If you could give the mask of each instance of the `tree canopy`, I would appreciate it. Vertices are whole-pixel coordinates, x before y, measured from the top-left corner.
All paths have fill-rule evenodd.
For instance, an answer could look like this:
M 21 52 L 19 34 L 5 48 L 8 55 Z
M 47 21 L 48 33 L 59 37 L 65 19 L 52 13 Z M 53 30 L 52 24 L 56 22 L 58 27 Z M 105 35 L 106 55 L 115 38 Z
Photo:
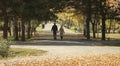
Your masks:
M 96 19 L 93 17 L 97 17 L 102 20 L 102 39 L 105 40 L 105 33 L 106 29 L 105 24 L 106 19 L 120 19 L 119 17 L 120 13 L 120 1 L 118 0 L 0 0 L 0 17 L 4 22 L 4 27 L 9 27 L 8 24 L 9 24 L 9 20 L 20 19 L 21 19 L 21 23 L 23 26 L 21 27 L 24 27 L 24 23 L 29 22 L 31 20 L 37 20 L 41 21 L 50 20 L 56 20 L 58 18 L 56 14 L 57 13 L 61 13 L 65 12 L 68 13 L 81 14 L 86 18 L 86 26 L 87 30 L 86 31 L 87 39 L 90 39 L 90 35 L 89 24 L 93 18 Z M 7 28 L 4 28 L 3 30 L 4 34 L 4 38 L 8 37 L 7 36 Z M 17 21 L 15 23 L 17 26 Z M 23 32 L 24 34 L 24 29 Z

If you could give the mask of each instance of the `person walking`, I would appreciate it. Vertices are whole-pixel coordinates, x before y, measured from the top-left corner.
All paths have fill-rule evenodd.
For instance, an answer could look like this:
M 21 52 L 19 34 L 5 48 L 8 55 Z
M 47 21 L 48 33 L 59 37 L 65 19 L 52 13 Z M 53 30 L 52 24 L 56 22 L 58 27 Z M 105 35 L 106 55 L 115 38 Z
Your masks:
M 51 30 L 53 33 L 53 37 L 55 41 L 57 38 L 57 34 L 58 28 L 55 22 L 54 25 L 53 25 Z
M 63 38 L 64 30 L 62 25 L 59 30 L 60 34 L 61 41 Z

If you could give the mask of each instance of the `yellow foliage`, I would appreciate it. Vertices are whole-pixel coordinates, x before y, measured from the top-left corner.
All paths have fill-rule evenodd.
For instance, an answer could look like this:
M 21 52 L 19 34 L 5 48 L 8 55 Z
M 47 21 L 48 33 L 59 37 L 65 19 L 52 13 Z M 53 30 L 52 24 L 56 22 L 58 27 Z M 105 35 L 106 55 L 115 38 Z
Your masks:
M 71 21 L 76 23 L 77 24 L 83 23 L 84 21 L 83 15 L 79 14 L 77 15 L 73 13 L 69 13 L 63 12 L 61 13 L 59 13 L 55 14 L 59 17 L 57 18 L 60 19 L 64 21 L 68 20 L 72 20 Z M 59 20 L 58 19 L 58 21 L 59 21 Z

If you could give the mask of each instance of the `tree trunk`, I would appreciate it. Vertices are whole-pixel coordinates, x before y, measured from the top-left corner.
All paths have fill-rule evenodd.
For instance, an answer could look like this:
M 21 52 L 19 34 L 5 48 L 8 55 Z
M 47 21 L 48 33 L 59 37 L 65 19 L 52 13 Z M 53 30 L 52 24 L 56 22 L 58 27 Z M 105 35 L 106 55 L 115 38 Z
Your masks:
M 8 23 L 8 28 L 9 36 L 11 36 L 11 22 Z
M 106 18 L 106 10 L 104 9 L 104 5 L 106 5 L 105 0 L 100 0 L 101 7 L 100 5 L 101 10 L 100 13 L 101 11 L 102 23 L 102 27 L 101 25 L 102 31 L 102 38 L 100 39 L 105 40 L 106 39 L 106 35 L 105 37 L 106 31 L 106 22 L 105 24 Z
M 28 39 L 31 38 L 31 23 L 29 19 L 28 23 L 28 27 L 27 36 Z
M 14 34 L 13 32 L 14 36 L 14 40 L 19 40 L 18 35 L 18 24 L 17 20 L 18 22 L 17 18 L 14 18 L 14 22 L 13 20 L 14 24 Z
M 111 20 L 112 22 L 111 18 L 110 20 L 108 32 L 109 34 L 111 31 L 112 24 Z
M 95 27 L 95 19 L 92 23 L 92 28 L 93 34 L 93 38 L 96 38 L 95 32 L 96 34 Z
M 106 14 L 102 14 L 102 40 L 105 40 L 106 38 L 105 33 L 106 35 L 106 25 L 105 20 L 106 22 L 105 15 Z
M 18 32 L 20 38 L 21 36 L 21 23 L 19 21 L 18 26 Z
M 94 30 L 95 29 L 96 36 L 97 38 L 97 34 L 99 29 L 98 28 L 99 20 L 97 19 L 96 18 L 95 26 Z
M 21 40 L 24 41 L 25 41 L 25 22 L 23 18 L 21 20 L 21 32 L 22 30 L 21 34 L 22 32 L 21 36 Z
M 87 36 L 86 34 L 87 39 L 90 39 L 90 30 L 89 23 L 90 25 L 89 21 L 90 23 L 90 17 L 87 17 L 86 24 L 86 30 L 87 28 L 86 32 Z
M 87 39 L 90 39 L 90 28 L 89 24 L 90 26 L 91 16 L 91 0 L 88 0 L 87 4 L 88 2 L 87 9 L 87 17 L 86 22 L 87 34 L 86 32 L 87 36 Z
M 8 17 L 5 13 L 4 18 L 4 23 L 3 34 L 3 38 L 6 39 L 8 38 Z
M 114 19 L 113 26 L 113 35 L 115 32 L 115 21 Z
M 86 32 L 87 34 L 86 30 L 87 31 L 86 27 L 87 29 L 86 25 L 86 21 L 85 19 L 84 26 L 84 34 L 85 38 L 87 35 Z

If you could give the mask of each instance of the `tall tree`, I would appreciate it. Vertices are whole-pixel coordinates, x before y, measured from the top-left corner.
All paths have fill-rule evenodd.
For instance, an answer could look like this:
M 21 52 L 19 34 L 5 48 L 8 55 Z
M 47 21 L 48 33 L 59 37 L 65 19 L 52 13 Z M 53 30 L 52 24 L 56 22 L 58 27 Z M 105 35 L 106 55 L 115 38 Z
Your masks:
M 8 35 L 8 20 L 9 22 L 8 18 L 8 14 L 10 11 L 9 6 L 10 4 L 8 0 L 7 2 L 4 0 L 0 0 L 0 4 L 1 6 L 0 7 L 1 9 L 4 22 L 3 33 L 3 38 L 6 39 L 7 39 Z

